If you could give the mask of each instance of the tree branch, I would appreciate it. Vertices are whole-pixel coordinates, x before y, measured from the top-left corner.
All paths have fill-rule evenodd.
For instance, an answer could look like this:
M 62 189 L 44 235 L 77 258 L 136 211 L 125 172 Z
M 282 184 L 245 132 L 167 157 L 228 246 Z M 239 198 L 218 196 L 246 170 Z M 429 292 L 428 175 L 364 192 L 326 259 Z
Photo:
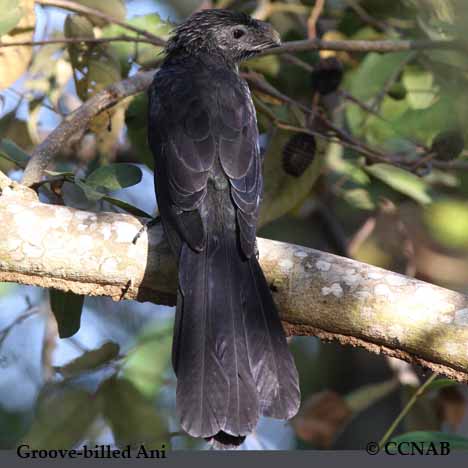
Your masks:
M 325 4 L 325 0 L 316 0 L 315 4 L 311 11 L 310 15 L 307 22 L 308 36 L 311 40 L 317 37 L 317 33 L 316 29 L 317 23 L 323 11 Z
M 337 340 L 343 344 L 363 347 L 372 352 L 382 353 L 419 364 L 463 382 L 468 382 L 468 296 L 352 260 L 290 244 L 259 239 L 260 260 L 277 303 L 286 329 L 294 335 L 315 335 L 327 340 Z M 40 203 L 34 191 L 15 183 L 0 173 L 0 280 L 70 291 L 80 294 L 109 296 L 116 300 L 126 298 L 174 305 L 176 284 L 176 266 L 164 241 L 160 227 L 153 228 L 134 244 L 133 240 L 143 221 L 125 214 L 85 212 L 66 207 Z
M 377 40 L 373 41 L 361 40 L 347 40 L 325 41 L 318 39 L 311 39 L 307 40 L 293 41 L 286 42 L 282 45 L 264 52 L 260 55 L 265 55 L 291 53 L 307 51 L 328 50 L 335 51 L 358 52 L 373 52 L 384 53 L 414 50 L 418 51 L 435 49 L 456 50 L 466 51 L 467 47 L 466 44 L 458 40 Z
M 27 186 L 32 186 L 40 182 L 44 172 L 69 139 L 77 132 L 87 128 L 92 118 L 107 109 L 108 109 L 127 97 L 141 92 L 147 89 L 151 82 L 155 72 L 153 69 L 152 71 L 141 72 L 125 80 L 115 83 L 92 97 L 76 110 L 67 116 L 56 129 L 53 130 L 44 141 L 35 148 L 27 165 L 23 176 L 22 183 Z
M 165 40 L 143 29 L 136 27 L 129 23 L 120 20 L 99 10 L 92 8 L 70 0 L 35 0 L 35 3 L 45 6 L 52 6 L 65 9 L 86 15 L 100 18 L 110 23 L 116 24 L 121 26 L 128 30 L 132 31 L 149 39 L 156 45 L 161 46 L 165 46 Z
M 154 44 L 153 40 L 147 38 L 121 35 L 122 36 L 104 37 L 97 38 L 87 37 L 62 37 L 33 41 L 35 40 L 8 42 L 0 42 L 0 48 L 23 46 L 40 46 L 54 44 L 75 44 L 88 43 L 95 44 L 115 42 L 122 42 L 145 43 Z

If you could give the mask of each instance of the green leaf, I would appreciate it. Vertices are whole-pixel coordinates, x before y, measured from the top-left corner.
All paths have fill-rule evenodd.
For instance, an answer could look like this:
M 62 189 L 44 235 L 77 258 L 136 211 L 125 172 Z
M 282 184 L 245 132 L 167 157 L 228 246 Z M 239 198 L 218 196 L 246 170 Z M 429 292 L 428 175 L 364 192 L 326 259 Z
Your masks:
M 120 63 L 114 53 L 112 48 L 107 44 L 97 44 L 91 45 L 87 43 L 82 43 L 76 44 L 70 43 L 67 47 L 73 69 L 74 79 L 77 93 L 84 102 L 90 96 L 121 79 Z M 64 31 L 67 38 L 84 37 L 95 38 L 92 21 L 87 17 L 74 14 L 68 15 L 65 21 Z M 99 117 L 95 117 L 94 121 Z
M 75 183 L 84 193 L 86 197 L 89 201 L 95 202 L 102 199 L 105 195 L 104 193 L 99 191 L 87 184 L 82 180 L 78 178 L 75 178 Z
M 21 18 L 22 11 L 19 4 L 19 0 L 0 0 L 0 11 L 2 12 L 0 16 L 0 36 L 7 33 L 15 28 Z
M 147 93 L 141 93 L 133 98 L 125 114 L 125 123 L 127 127 L 127 136 L 141 163 L 146 164 L 152 171 L 154 168 L 154 161 L 153 156 L 148 144 L 147 127 L 147 119 L 148 97 Z
M 154 398 L 164 381 L 165 376 L 164 374 L 170 362 L 172 337 L 172 321 L 163 325 L 158 321 L 144 331 L 139 338 L 135 348 L 129 352 L 123 368 L 123 376 L 132 382 L 143 395 L 148 398 Z
M 87 199 L 92 202 L 95 202 L 99 200 L 103 200 L 114 206 L 119 208 L 134 216 L 151 219 L 153 217 L 144 211 L 126 202 L 113 197 L 107 195 L 98 189 L 98 187 L 93 186 L 78 178 L 74 178 L 74 182 L 84 193 Z
M 115 206 L 120 208 L 128 213 L 133 215 L 137 217 L 149 218 L 151 220 L 152 216 L 144 211 L 128 203 L 118 199 L 111 197 L 107 196 L 103 196 L 102 199 L 111 204 Z
M 55 171 L 48 170 L 44 171 L 46 174 L 52 176 L 50 177 L 63 178 L 70 179 L 74 179 L 75 175 L 73 172 L 69 171 Z
M 468 247 L 468 204 L 466 201 L 453 199 L 446 199 L 437 202 L 430 206 L 424 213 L 424 221 L 434 239 L 442 245 L 451 248 L 464 248 Z
M 433 381 L 426 387 L 425 391 L 437 390 L 448 387 L 454 386 L 460 384 L 457 381 L 446 378 L 442 378 Z
M 354 97 L 364 101 L 367 101 L 377 96 L 385 86 L 388 81 L 394 76 L 395 70 L 403 64 L 410 57 L 411 52 L 400 52 L 381 55 L 376 53 L 368 53 L 355 72 L 351 74 L 349 80 L 346 80 L 346 86 Z
M 2 139 L 0 142 L 0 153 L 7 159 L 12 162 L 13 162 L 19 166 L 24 168 L 28 162 L 30 158 L 28 154 L 17 145 L 16 143 L 9 139 Z
M 59 336 L 61 338 L 67 338 L 75 334 L 80 328 L 81 317 L 84 300 L 84 296 L 52 289 L 49 288 L 50 302 L 51 309 L 57 321 Z
M 343 189 L 343 197 L 345 201 L 355 208 L 361 210 L 372 211 L 376 209 L 376 204 L 371 195 L 369 191 L 363 188 L 354 188 L 350 189 Z
M 20 410 L 16 409 L 9 409 L 6 407 L 0 405 L 0 450 L 8 450 L 18 446 L 18 443 L 30 426 L 30 414 L 29 410 L 25 409 Z
M 110 45 L 119 59 L 125 75 L 127 75 L 133 61 L 143 66 L 147 66 L 153 64 L 162 48 L 148 43 L 115 42 Z M 168 37 L 173 25 L 163 21 L 158 14 L 153 13 L 148 15 L 138 16 L 130 19 L 128 23 L 135 27 L 137 27 L 164 39 Z M 122 35 L 134 37 L 138 36 L 138 34 L 123 27 L 112 23 L 103 29 L 103 37 L 113 37 Z
M 348 405 L 354 413 L 361 412 L 365 410 L 372 405 L 383 398 L 384 398 L 397 389 L 400 385 L 398 379 L 390 379 L 390 380 L 375 384 L 371 384 L 363 386 L 352 392 L 346 396 L 346 401 Z
M 384 163 L 379 163 L 365 168 L 368 173 L 380 180 L 398 192 L 406 195 L 422 204 L 429 204 L 432 200 L 428 186 L 424 180 L 403 169 Z
M 437 95 L 437 88 L 434 87 L 434 77 L 432 73 L 423 69 L 415 67 L 407 67 L 403 74 L 402 81 L 407 91 L 406 96 L 411 108 L 416 109 L 426 109 L 434 102 Z
M 98 413 L 97 402 L 92 395 L 83 390 L 64 388 L 57 385 L 51 387 L 47 386 L 47 391 L 43 391 L 38 400 L 38 404 L 33 422 L 29 431 L 22 442 L 36 449 L 70 449 L 74 447 L 85 438 L 86 434 Z
M 91 173 L 86 179 L 86 184 L 92 187 L 101 187 L 112 191 L 117 190 L 138 184 L 142 178 L 142 173 L 139 167 L 131 164 L 121 163 L 117 163 L 100 167 Z
M 449 442 L 451 449 L 460 450 L 468 450 L 468 439 L 454 434 L 432 431 L 414 431 L 396 437 L 390 440 L 395 443 L 410 442 L 425 442 L 430 443 Z
M 167 433 L 166 425 L 157 412 L 151 401 L 144 397 L 140 391 L 129 380 L 112 377 L 103 382 L 98 390 L 97 395 L 102 407 L 102 412 L 109 424 L 112 430 L 117 443 L 120 447 L 128 444 L 134 447 L 141 444 L 146 444 L 149 446 L 156 444 L 160 445 Z
M 400 136 L 404 136 L 414 141 L 418 140 L 428 145 L 441 130 L 448 129 L 458 128 L 459 124 L 455 106 L 457 102 L 461 100 L 461 94 L 446 92 L 439 96 L 437 101 L 432 105 L 425 109 L 413 109 L 409 108 L 404 112 L 399 114 L 396 119 L 392 119 L 392 127 Z
M 123 21 L 126 17 L 126 8 L 124 0 L 104 0 L 106 1 L 98 0 L 76 0 L 76 3 L 95 9 L 102 12 L 111 17 Z M 107 23 L 104 19 L 97 18 L 90 15 L 90 19 L 96 24 L 100 26 Z
M 59 368 L 58 369 L 64 377 L 69 377 L 81 373 L 81 372 L 92 371 L 118 357 L 120 350 L 119 344 L 110 341 L 105 343 L 99 348 L 86 352 L 77 358 L 65 365 Z

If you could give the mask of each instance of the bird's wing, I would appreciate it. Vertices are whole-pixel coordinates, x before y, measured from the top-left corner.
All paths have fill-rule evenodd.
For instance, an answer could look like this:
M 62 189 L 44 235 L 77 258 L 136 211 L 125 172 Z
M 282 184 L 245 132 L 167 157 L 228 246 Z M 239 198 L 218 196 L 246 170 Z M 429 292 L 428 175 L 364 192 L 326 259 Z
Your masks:
M 263 186 L 261 167 L 261 158 L 258 143 L 258 133 L 255 110 L 246 83 L 237 81 L 237 86 L 233 86 L 227 89 L 220 89 L 218 93 L 218 105 L 220 110 L 219 153 L 222 167 L 230 182 L 232 198 L 237 208 L 237 220 L 241 247 L 245 255 L 249 258 L 255 251 L 256 227 Z
M 173 70 L 157 73 L 150 94 L 150 120 L 154 126 L 149 133 L 150 145 L 156 160 L 156 172 L 158 192 L 158 203 L 166 218 L 182 239 L 195 250 L 201 251 L 205 244 L 205 229 L 200 211 L 200 207 L 206 195 L 208 178 L 215 159 L 216 147 L 210 98 L 200 94 L 193 81 L 186 79 L 186 75 Z
M 237 208 L 237 218 L 241 246 L 245 256 L 250 257 L 255 250 L 256 225 L 262 188 L 261 159 L 258 144 L 258 134 L 255 110 L 246 84 L 234 76 L 213 77 L 210 84 L 209 76 L 195 77 L 189 81 L 176 73 L 159 73 L 156 76 L 150 103 L 151 120 L 156 126 L 150 134 L 150 144 L 156 157 L 156 171 L 160 186 L 164 186 L 165 194 L 158 193 L 159 204 L 171 205 L 173 222 L 179 235 L 195 250 L 203 250 L 206 235 L 201 207 L 206 194 L 208 179 L 217 175 L 217 155 L 223 172 L 230 182 L 232 199 Z

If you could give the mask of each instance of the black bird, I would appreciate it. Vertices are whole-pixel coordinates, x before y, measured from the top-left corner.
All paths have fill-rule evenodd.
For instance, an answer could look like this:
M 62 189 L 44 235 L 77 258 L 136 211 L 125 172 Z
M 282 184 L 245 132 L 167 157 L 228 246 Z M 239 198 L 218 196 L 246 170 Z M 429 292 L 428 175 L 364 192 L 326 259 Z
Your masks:
M 242 60 L 280 44 L 279 35 L 268 23 L 255 20 L 246 14 L 217 9 L 198 11 L 176 28 L 167 44 L 165 58 L 149 91 L 149 141 L 155 160 L 155 181 L 158 204 L 167 239 L 178 261 L 178 293 L 172 356 L 173 365 L 177 378 L 176 407 L 182 428 L 192 436 L 206 438 L 219 448 L 239 445 L 255 428 L 260 415 L 288 420 L 296 414 L 300 400 L 297 371 L 288 347 L 277 311 L 256 254 L 256 227 L 263 183 L 256 116 L 248 85 L 238 74 L 238 65 Z

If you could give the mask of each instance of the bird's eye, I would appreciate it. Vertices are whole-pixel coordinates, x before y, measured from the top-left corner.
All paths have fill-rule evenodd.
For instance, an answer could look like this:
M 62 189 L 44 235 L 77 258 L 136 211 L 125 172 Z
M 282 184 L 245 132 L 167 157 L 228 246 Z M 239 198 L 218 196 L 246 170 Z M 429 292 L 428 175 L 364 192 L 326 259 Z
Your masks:
M 238 39 L 245 35 L 245 31 L 242 29 L 238 28 L 233 31 L 233 37 L 236 39 Z

